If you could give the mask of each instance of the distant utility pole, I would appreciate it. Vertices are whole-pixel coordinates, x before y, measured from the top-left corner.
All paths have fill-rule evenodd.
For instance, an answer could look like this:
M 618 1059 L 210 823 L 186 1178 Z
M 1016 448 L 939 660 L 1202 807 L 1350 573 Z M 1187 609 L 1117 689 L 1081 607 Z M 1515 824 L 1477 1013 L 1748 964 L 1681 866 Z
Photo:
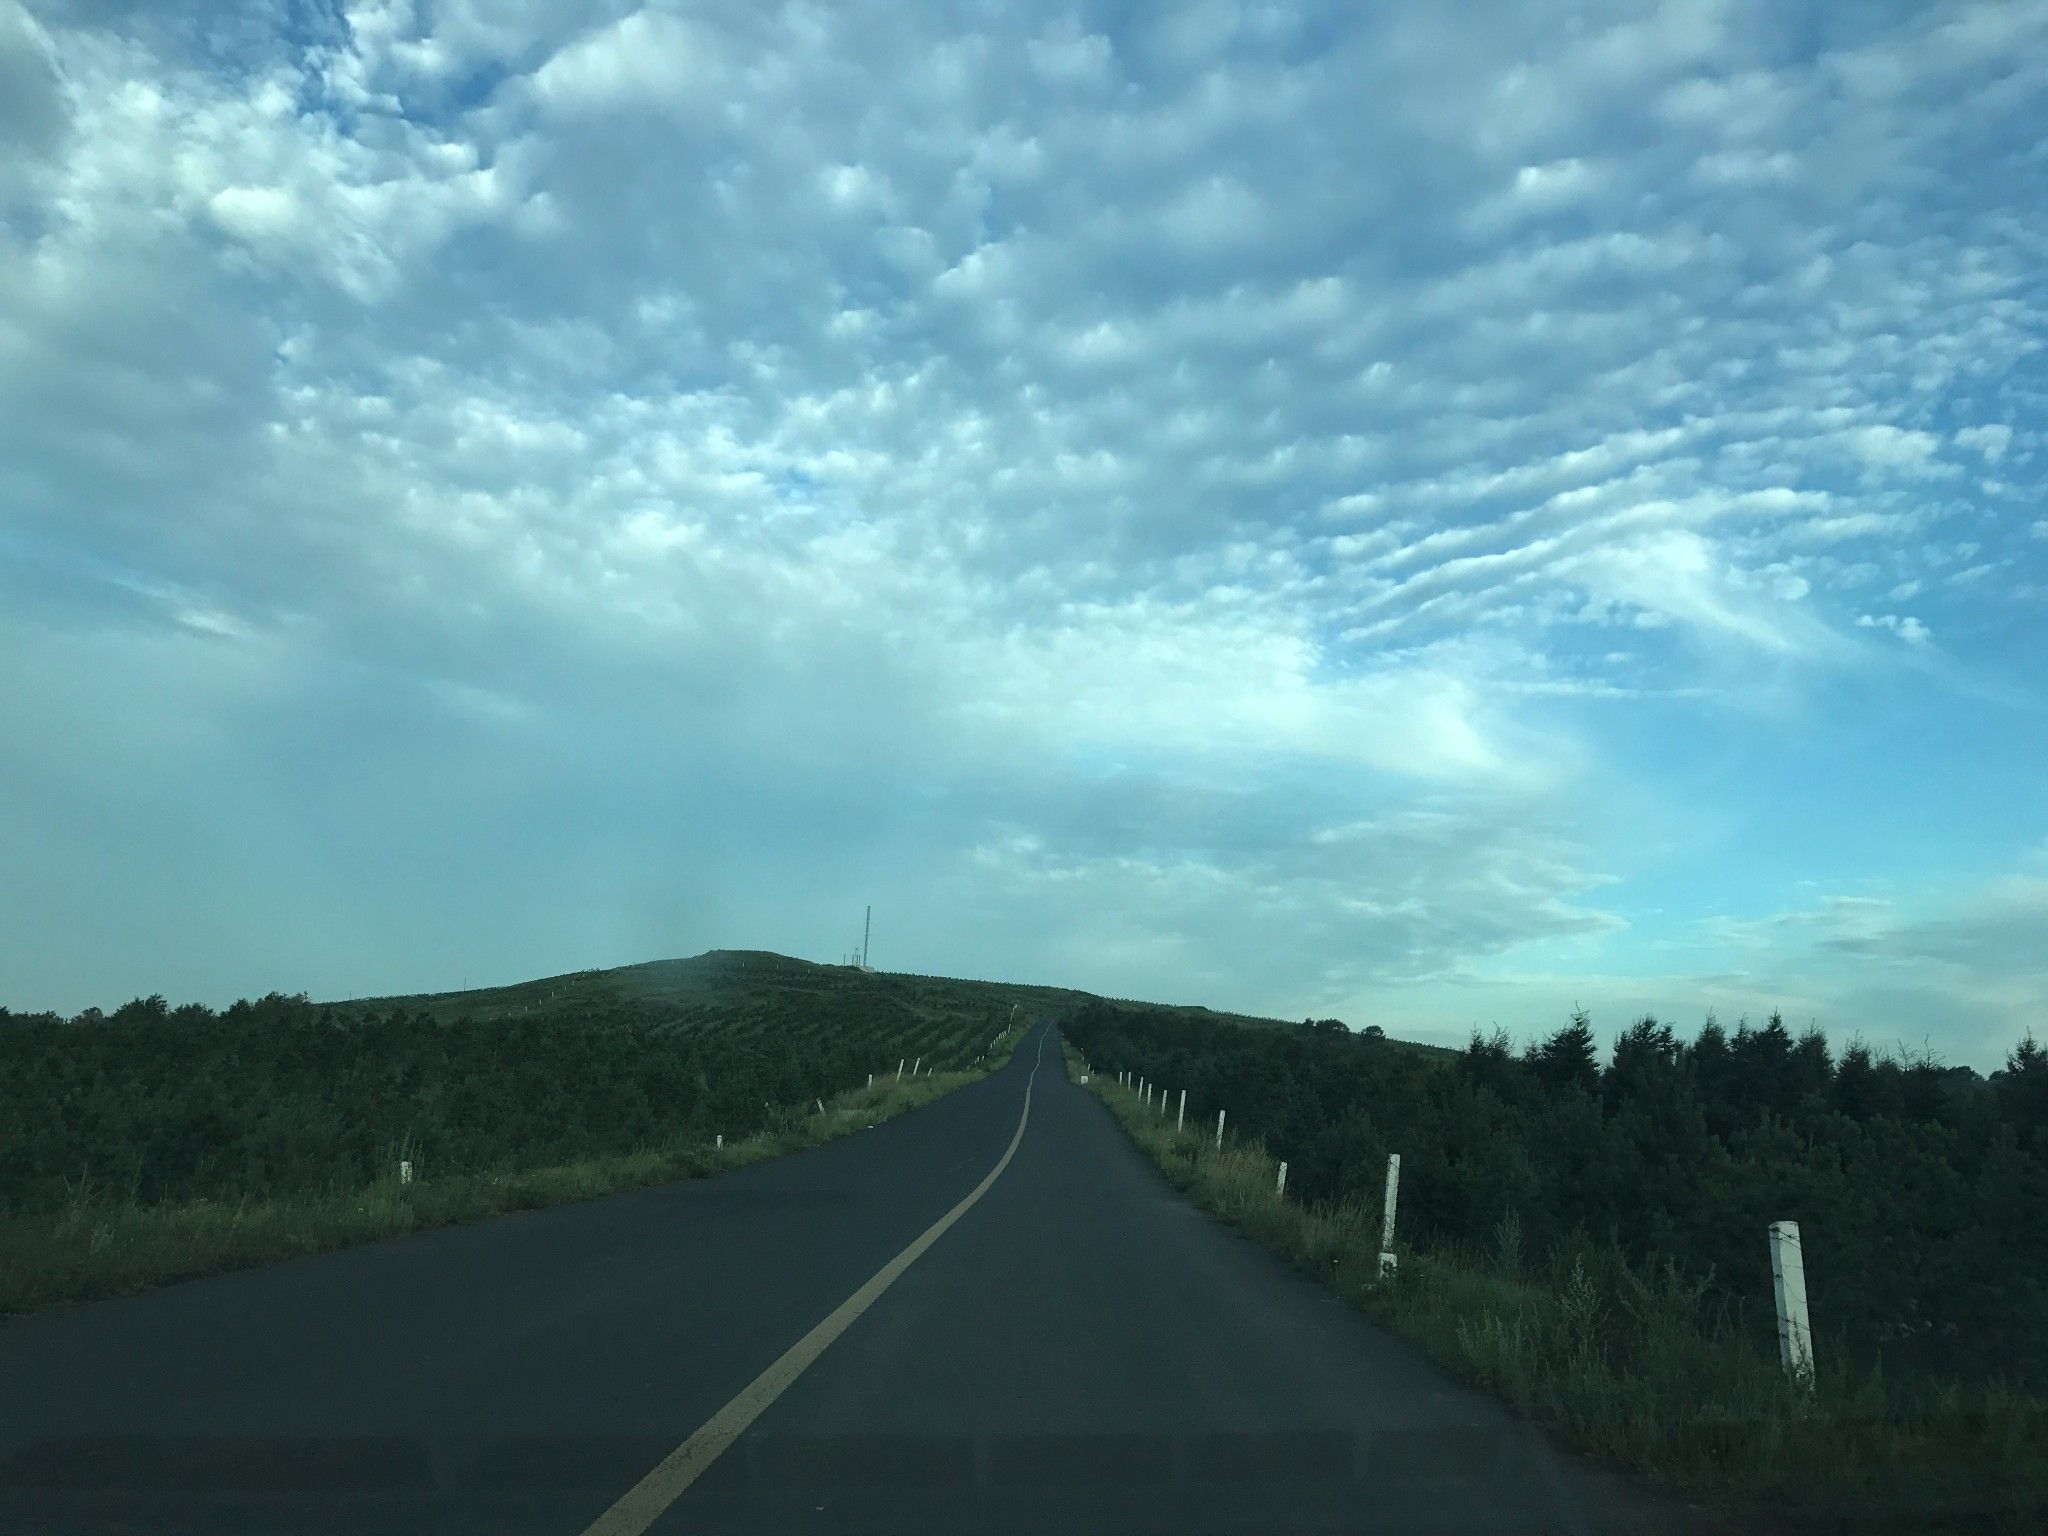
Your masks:
M 861 959 L 863 969 L 871 969 L 869 961 L 869 948 L 871 937 L 872 904 L 866 906 L 866 915 L 864 923 L 864 934 Z

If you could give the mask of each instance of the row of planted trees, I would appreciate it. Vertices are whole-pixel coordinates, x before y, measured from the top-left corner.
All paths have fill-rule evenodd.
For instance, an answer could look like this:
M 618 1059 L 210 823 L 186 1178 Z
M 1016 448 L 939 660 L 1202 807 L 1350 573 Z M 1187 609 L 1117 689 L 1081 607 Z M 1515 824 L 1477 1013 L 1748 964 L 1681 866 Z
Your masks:
M 1675 1262 L 1763 1340 L 1775 1319 L 1763 1232 L 1773 1219 L 1800 1222 L 1816 1330 L 1823 1344 L 1903 1373 L 2048 1382 L 2048 1055 L 2027 1039 L 1990 1078 L 1925 1058 L 1902 1060 L 1852 1046 L 1837 1056 L 1816 1031 L 1794 1037 L 1777 1018 L 1730 1032 L 1711 1022 L 1689 1041 L 1650 1018 L 1624 1029 L 1605 1065 L 1585 1015 L 1521 1052 L 1503 1036 L 1475 1037 L 1464 1053 L 1430 1052 L 1352 1033 L 1331 1021 L 1297 1030 L 1252 1029 L 1195 1018 L 1091 1005 L 1065 1024 L 1072 1042 L 1102 1071 L 1126 1070 L 1189 1089 L 1191 1114 L 1228 1108 L 1230 1126 L 1289 1162 L 1289 1191 L 1305 1200 L 1378 1206 L 1389 1151 L 1403 1152 L 1402 1229 L 1415 1245 L 1484 1253 L 1490 1262 L 1535 1262 L 1565 1243 L 1611 1245 L 1635 1264 Z
M 1003 1022 L 986 1008 L 941 1017 L 861 996 L 731 1028 L 699 1009 L 687 1022 L 654 1005 L 623 1004 L 599 1021 L 582 1012 L 488 1020 L 438 1020 L 420 1011 L 323 1008 L 300 997 L 273 995 L 220 1012 L 145 998 L 105 1016 L 0 1015 L 0 1216 L 31 1215 L 82 1201 L 264 1198 L 360 1186 L 389 1171 L 401 1157 L 449 1174 L 537 1167 L 761 1130 L 912 1055 L 941 1070 L 969 1065 Z

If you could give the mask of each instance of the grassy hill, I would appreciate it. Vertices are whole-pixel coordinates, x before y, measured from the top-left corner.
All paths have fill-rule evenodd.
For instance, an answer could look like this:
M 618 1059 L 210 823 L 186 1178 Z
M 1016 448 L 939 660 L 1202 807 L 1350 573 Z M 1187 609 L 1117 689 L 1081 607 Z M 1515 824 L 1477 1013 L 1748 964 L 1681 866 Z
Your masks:
M 339 1012 L 361 1014 L 387 1011 L 393 1007 L 443 1020 L 465 1019 L 483 1021 L 574 1015 L 595 1022 L 625 1018 L 689 1026 L 715 1025 L 750 1032 L 785 1026 L 820 1011 L 835 1013 L 851 1008 L 892 1013 L 904 1020 L 933 1022 L 998 1009 L 1059 1009 L 1086 1000 L 1086 994 L 1059 988 L 863 971 L 853 967 L 813 963 L 765 951 L 715 950 L 691 958 L 658 960 L 608 969 L 579 971 L 500 986 L 448 992 L 370 998 L 323 1005 Z
M 1105 1001 L 1152 1016 L 1263 1029 L 1300 1029 L 1299 1022 L 1215 1010 L 1202 1005 L 1101 998 L 1076 988 L 861 970 L 848 966 L 816 963 L 759 950 L 713 950 L 691 958 L 658 960 L 609 969 L 592 969 L 489 988 L 362 999 L 323 1005 L 344 1012 L 386 1011 L 394 1006 L 440 1019 L 502 1020 L 569 1015 L 595 1021 L 627 1017 L 693 1026 L 716 1025 L 749 1033 L 768 1033 L 815 1013 L 868 1008 L 927 1023 L 1014 1008 L 1058 1014 L 1090 1002 Z M 1441 1046 L 1398 1041 L 1406 1050 L 1449 1055 Z

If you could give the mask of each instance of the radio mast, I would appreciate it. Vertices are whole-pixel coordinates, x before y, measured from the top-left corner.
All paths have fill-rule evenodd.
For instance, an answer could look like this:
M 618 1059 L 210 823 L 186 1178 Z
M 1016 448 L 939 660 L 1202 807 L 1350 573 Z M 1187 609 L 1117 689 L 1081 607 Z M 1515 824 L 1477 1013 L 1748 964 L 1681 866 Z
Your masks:
M 872 908 L 871 903 L 866 909 L 863 944 L 861 952 L 861 966 L 863 970 L 871 969 L 869 962 L 869 944 L 871 936 Z

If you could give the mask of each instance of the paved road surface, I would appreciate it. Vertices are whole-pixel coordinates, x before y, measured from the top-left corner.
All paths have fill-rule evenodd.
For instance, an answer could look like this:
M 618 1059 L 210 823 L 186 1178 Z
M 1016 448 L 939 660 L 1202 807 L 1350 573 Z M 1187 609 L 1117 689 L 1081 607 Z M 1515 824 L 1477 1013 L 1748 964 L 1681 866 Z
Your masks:
M 1040 1041 L 1032 1037 L 1006 1069 L 923 1110 L 831 1145 L 727 1175 L 279 1264 L 0 1325 L 0 1532 L 397 1533 L 576 1536 L 984 1179 L 1015 1137 Z M 1004 1174 L 652 1523 L 652 1532 L 1322 1532 L 1659 1532 L 1697 1529 L 1696 1517 L 1573 1458 L 1173 1194 L 1088 1092 L 1066 1081 L 1050 1031 L 1025 1131 Z

